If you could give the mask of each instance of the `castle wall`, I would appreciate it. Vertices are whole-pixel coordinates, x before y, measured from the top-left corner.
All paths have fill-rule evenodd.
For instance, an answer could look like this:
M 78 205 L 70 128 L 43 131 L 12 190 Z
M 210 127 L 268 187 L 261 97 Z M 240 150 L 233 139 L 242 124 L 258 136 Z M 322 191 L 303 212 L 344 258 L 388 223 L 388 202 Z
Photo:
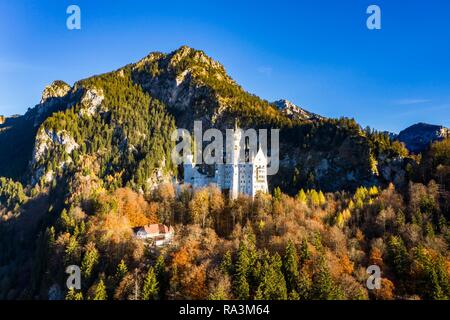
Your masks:
M 258 191 L 268 192 L 267 175 L 267 159 L 261 150 L 247 162 L 240 162 L 239 156 L 241 147 L 240 142 L 242 132 L 238 129 L 234 135 L 234 141 L 232 151 L 228 159 L 231 159 L 232 163 L 219 164 L 215 166 L 214 177 L 209 177 L 199 172 L 192 160 L 191 156 L 189 163 L 184 165 L 184 183 L 190 184 L 195 188 L 205 187 L 211 184 L 215 184 L 220 190 L 229 190 L 230 197 L 234 199 L 240 194 L 245 194 L 254 197 Z

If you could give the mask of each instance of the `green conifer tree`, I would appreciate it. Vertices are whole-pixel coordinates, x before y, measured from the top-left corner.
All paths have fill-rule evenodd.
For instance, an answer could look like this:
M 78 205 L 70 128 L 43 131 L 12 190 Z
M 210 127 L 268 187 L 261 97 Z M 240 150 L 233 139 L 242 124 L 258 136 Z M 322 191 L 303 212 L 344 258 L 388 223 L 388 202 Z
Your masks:
M 287 291 L 286 284 L 282 270 L 282 261 L 280 256 L 276 253 L 271 257 L 267 251 L 263 255 L 262 269 L 261 274 L 261 279 L 257 291 L 255 295 L 255 299 L 274 300 L 287 300 Z
M 396 274 L 399 279 L 403 279 L 406 275 L 407 270 L 409 261 L 408 253 L 403 241 L 401 237 L 397 236 L 391 236 L 388 243 L 388 254 L 394 268 Z
M 281 187 L 276 187 L 273 192 L 273 199 L 276 203 L 277 202 L 281 201 L 282 193 L 281 189 L 279 188 Z
M 312 280 L 305 268 L 302 268 L 299 274 L 297 286 L 297 290 L 299 297 L 300 300 L 309 300 L 311 296 L 312 282 Z
M 107 300 L 107 294 L 105 285 L 103 279 L 101 279 L 98 283 L 96 287 L 95 294 L 93 300 Z
M 233 272 L 233 268 L 232 259 L 230 251 L 227 251 L 224 256 L 222 262 L 220 266 L 220 268 L 223 273 L 231 275 Z
M 128 272 L 128 268 L 124 260 L 122 258 L 120 262 L 118 265 L 116 270 L 115 277 L 117 282 L 120 282 L 123 278 Z
M 92 242 L 91 242 L 87 244 L 85 254 L 83 258 L 81 268 L 82 274 L 85 279 L 89 279 L 91 276 L 94 266 L 98 263 L 99 257 L 99 255 L 94 243 Z
M 298 281 L 298 274 L 299 276 L 298 267 L 298 258 L 296 249 L 294 245 L 291 240 L 289 240 L 285 250 L 285 254 L 283 264 L 283 270 L 286 282 L 288 292 L 292 292 L 292 291 L 296 290 L 296 285 Z
M 303 238 L 300 248 L 299 254 L 300 262 L 303 265 L 309 259 L 311 255 L 309 250 L 308 247 L 308 243 L 306 239 L 307 238 Z
M 159 296 L 162 300 L 165 296 L 166 291 L 169 286 L 169 282 L 168 275 L 166 271 L 166 267 L 164 257 L 163 255 L 159 255 L 156 261 L 154 269 L 155 269 L 155 273 L 159 286 Z
M 159 288 L 158 282 L 156 277 L 155 272 L 153 267 L 150 267 L 147 274 L 145 281 L 144 280 L 144 285 L 142 293 L 143 300 L 154 300 L 158 298 Z
M 334 283 L 330 273 L 324 257 L 322 255 L 319 259 L 318 264 L 314 273 L 312 280 L 313 285 L 312 290 L 312 298 L 319 300 L 329 300 L 338 299 L 340 295 L 339 290 Z
M 248 281 L 248 277 L 250 266 L 250 261 L 247 246 L 242 240 L 239 246 L 235 268 L 234 285 L 234 290 L 236 298 L 243 300 L 248 300 L 250 296 L 250 289 Z

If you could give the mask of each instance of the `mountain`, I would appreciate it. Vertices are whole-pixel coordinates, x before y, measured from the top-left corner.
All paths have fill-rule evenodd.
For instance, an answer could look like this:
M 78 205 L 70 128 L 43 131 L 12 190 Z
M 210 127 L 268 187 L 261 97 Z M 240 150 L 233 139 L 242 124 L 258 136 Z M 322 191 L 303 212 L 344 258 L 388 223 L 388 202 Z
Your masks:
M 255 126 L 260 125 L 285 126 L 291 124 L 290 120 L 280 113 L 278 109 L 267 101 L 248 93 L 232 79 L 228 76 L 223 66 L 209 57 L 202 51 L 184 46 L 169 54 L 157 53 L 152 53 L 138 62 L 129 66 L 133 82 L 139 84 L 145 92 L 165 103 L 176 119 L 178 126 L 185 128 L 192 128 L 194 120 L 202 120 L 206 127 L 215 126 L 221 128 L 230 127 L 234 122 L 234 118 L 239 118 L 241 125 Z
M 381 132 L 385 134 L 392 140 L 397 140 L 398 134 L 393 132 L 387 131 L 383 131 Z
M 215 127 L 220 129 L 231 128 L 237 118 L 242 128 L 280 128 L 280 173 L 269 180 L 272 188 L 279 185 L 287 192 L 295 192 L 302 186 L 315 187 L 326 190 L 354 189 L 359 186 L 402 181 L 405 151 L 381 134 L 367 133 L 352 119 L 327 119 L 300 108 L 285 100 L 272 103 L 247 92 L 226 74 L 225 68 L 201 51 L 184 46 L 168 54 L 158 52 L 152 53 L 137 62 L 125 66 L 115 71 L 78 81 L 71 87 L 62 81 L 56 81 L 45 88 L 40 102 L 23 116 L 8 119 L 0 126 L 0 175 L 22 181 L 32 186 L 54 184 L 56 180 L 73 175 L 76 170 L 85 166 L 88 158 L 91 167 L 95 167 L 95 176 L 108 187 L 129 185 L 137 190 L 151 189 L 162 181 L 169 181 L 177 175 L 177 168 L 171 163 L 170 154 L 173 143 L 169 140 L 171 131 L 175 126 L 192 130 L 194 120 L 201 120 L 204 128 Z
M 398 140 L 404 143 L 409 151 L 415 153 L 419 153 L 426 150 L 429 146 L 429 145 L 435 141 L 438 141 L 450 136 L 450 129 L 446 128 L 442 126 L 423 123 L 417 123 L 401 131 L 396 138 Z
M 246 91 L 227 75 L 225 68 L 201 51 L 184 46 L 170 53 L 151 53 L 139 61 L 110 72 L 78 81 L 72 86 L 58 79 L 46 87 L 39 102 L 24 115 L 5 119 L 0 128 L 0 299 L 81 299 L 93 299 L 100 287 L 110 299 L 128 299 L 136 296 L 136 285 L 141 288 L 152 266 L 160 285 L 160 299 L 255 298 L 288 298 L 284 271 L 287 263 L 297 260 L 294 248 L 300 248 L 303 279 L 326 279 L 307 284 L 304 299 L 359 299 L 370 297 L 358 274 L 372 261 L 381 261 L 386 268 L 387 291 L 379 294 L 388 298 L 398 297 L 447 297 L 444 253 L 447 216 L 442 214 L 450 201 L 439 202 L 439 188 L 432 180 L 428 186 L 408 184 L 416 169 L 403 144 L 389 139 L 389 134 L 361 128 L 353 119 L 323 118 L 285 101 L 272 103 Z M 217 189 L 209 188 L 194 191 L 187 188 L 174 188 L 172 182 L 180 175 L 179 168 L 170 160 L 174 142 L 169 138 L 176 127 L 192 130 L 194 120 L 201 120 L 204 128 L 231 128 L 237 119 L 241 128 L 280 129 L 280 170 L 268 179 L 271 193 L 259 195 L 254 199 L 244 197 L 231 201 Z M 170 224 L 176 228 L 174 244 L 160 250 L 149 250 L 143 242 L 133 236 L 133 228 L 152 223 Z M 448 143 L 434 147 L 428 159 L 433 168 L 431 178 L 445 180 L 448 176 Z M 67 265 L 81 265 L 83 283 L 82 290 L 66 291 Z M 247 256 L 256 259 L 248 273 L 262 275 L 249 281 L 234 271 Z M 418 283 L 434 283 L 430 290 L 407 286 L 417 278 Z M 428 272 L 416 272 L 413 266 L 433 266 Z M 245 292 L 234 292 L 240 281 L 246 281 Z M 279 258 L 291 251 L 291 259 Z
M 282 113 L 292 119 L 305 120 L 319 120 L 324 118 L 316 114 L 310 112 L 298 106 L 287 100 L 283 99 L 273 102 L 273 103 L 278 109 L 282 111 Z

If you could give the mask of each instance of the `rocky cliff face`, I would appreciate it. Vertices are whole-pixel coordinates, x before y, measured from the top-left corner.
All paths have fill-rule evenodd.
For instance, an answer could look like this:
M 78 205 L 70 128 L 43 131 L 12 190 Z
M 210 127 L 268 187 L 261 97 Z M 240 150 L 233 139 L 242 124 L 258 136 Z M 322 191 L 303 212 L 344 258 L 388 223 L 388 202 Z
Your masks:
M 91 89 L 87 89 L 83 95 L 82 94 L 81 103 L 82 107 L 78 115 L 86 117 L 91 117 L 99 112 L 104 113 L 108 111 L 106 108 L 102 107 L 102 103 L 104 99 L 104 95 L 102 90 Z
M 79 145 L 75 141 L 66 131 L 62 131 L 56 132 L 43 127 L 37 132 L 35 145 L 33 151 L 31 163 L 32 177 L 32 184 L 38 183 L 42 176 L 46 174 L 45 182 L 51 182 L 53 175 L 53 170 L 46 170 L 46 163 L 53 160 L 55 155 L 61 150 L 69 156 L 64 159 L 60 159 L 58 165 L 59 168 L 63 168 L 68 164 L 72 162 L 72 158 L 70 156 L 74 150 L 78 149 Z
M 441 140 L 445 138 L 450 136 L 450 129 L 438 125 L 434 125 L 423 123 L 418 123 L 407 128 L 400 132 L 396 139 L 402 142 L 404 142 L 409 151 L 415 153 L 419 153 L 427 149 L 429 145 L 433 142 L 437 140 Z
M 279 110 L 288 117 L 292 119 L 305 120 L 319 120 L 324 118 L 316 114 L 310 112 L 298 106 L 287 100 L 283 99 L 276 101 L 272 103 L 279 108 Z
M 233 86 L 237 84 L 227 75 L 223 66 L 205 55 L 202 51 L 184 46 L 168 55 L 160 53 L 152 53 L 132 66 L 132 76 L 134 81 L 140 85 L 146 91 L 166 104 L 176 116 L 178 125 L 191 129 L 194 120 L 203 120 L 205 125 L 217 123 L 223 112 L 227 107 L 227 103 L 224 98 L 219 96 L 210 82 L 215 80 L 219 83 Z
M 70 98 L 71 88 L 68 84 L 60 80 L 56 80 L 49 85 L 44 88 L 41 98 L 40 103 L 33 108 L 28 110 L 28 111 L 25 115 L 26 119 L 32 122 L 35 128 L 39 127 L 42 122 L 54 112 L 57 111 L 63 110 L 68 107 L 69 102 Z
M 40 104 L 42 104 L 53 98 L 58 98 L 63 97 L 70 91 L 71 87 L 67 84 L 64 82 L 60 80 L 56 80 L 49 85 L 45 87 L 44 91 L 43 91 L 41 99 Z

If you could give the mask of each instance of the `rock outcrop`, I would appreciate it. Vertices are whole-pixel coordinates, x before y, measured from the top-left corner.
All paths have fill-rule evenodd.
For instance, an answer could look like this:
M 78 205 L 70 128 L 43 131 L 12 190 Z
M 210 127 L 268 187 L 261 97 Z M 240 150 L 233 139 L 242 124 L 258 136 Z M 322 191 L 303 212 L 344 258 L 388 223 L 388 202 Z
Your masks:
M 287 116 L 291 118 L 302 120 L 317 120 L 322 119 L 324 118 L 316 114 L 310 112 L 298 106 L 287 100 L 283 99 L 276 101 L 272 103 Z
M 73 160 L 70 157 L 71 153 L 79 147 L 74 138 L 64 131 L 57 132 L 43 128 L 41 128 L 38 132 L 32 156 L 31 166 L 32 170 L 32 184 L 36 184 L 42 176 L 45 176 L 45 181 L 50 182 L 53 177 L 53 171 L 51 170 L 46 171 L 45 165 L 47 161 L 56 160 L 56 154 L 61 152 L 61 148 L 69 157 L 58 160 L 58 167 L 63 168 Z
M 67 84 L 60 80 L 56 80 L 49 85 L 45 87 L 42 94 L 40 102 L 35 107 L 30 109 L 25 116 L 27 119 L 33 122 L 33 125 L 36 129 L 52 112 L 59 111 L 68 107 L 68 99 L 71 91 L 71 87 Z
M 152 96 L 157 98 L 163 102 L 176 114 L 178 123 L 185 127 L 192 126 L 193 120 L 204 120 L 204 125 L 212 122 L 216 123 L 227 106 L 227 102 L 215 92 L 212 82 L 235 85 L 234 81 L 227 75 L 223 66 L 209 57 L 201 51 L 184 46 L 169 54 L 152 53 L 132 66 L 132 74 L 133 80 Z
M 83 116 L 91 116 L 98 112 L 104 112 L 108 110 L 103 110 L 101 109 L 101 105 L 103 100 L 104 100 L 104 95 L 102 91 L 98 91 L 94 89 L 88 89 L 83 95 L 81 99 L 82 108 L 80 111 L 80 115 Z
M 68 84 L 63 81 L 59 80 L 56 80 L 49 85 L 45 87 L 44 91 L 43 91 L 40 103 L 41 104 L 45 103 L 47 101 L 52 98 L 58 98 L 63 97 L 69 92 L 71 88 Z

